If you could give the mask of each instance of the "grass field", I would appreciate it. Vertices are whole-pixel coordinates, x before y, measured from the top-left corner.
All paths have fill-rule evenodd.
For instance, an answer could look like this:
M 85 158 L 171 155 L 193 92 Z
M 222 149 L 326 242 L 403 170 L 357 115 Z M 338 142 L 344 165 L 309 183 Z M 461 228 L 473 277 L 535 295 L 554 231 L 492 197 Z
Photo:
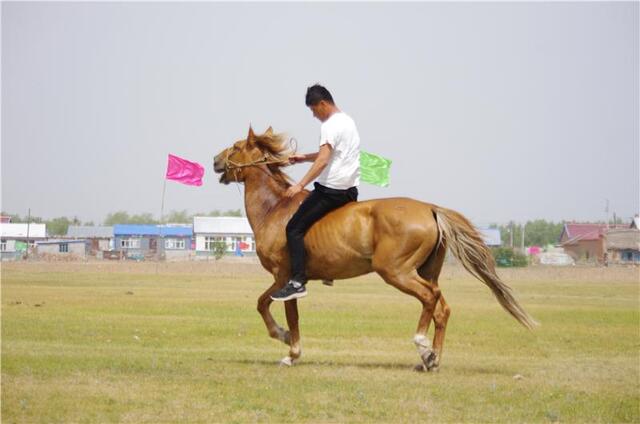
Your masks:
M 446 266 L 440 284 L 452 312 L 439 373 L 414 373 L 411 368 L 419 361 L 412 340 L 420 309 L 417 301 L 388 286 L 374 275 L 337 283 L 333 288 L 310 282 L 308 297 L 300 301 L 303 356 L 296 366 L 283 369 L 276 364 L 288 351 L 286 346 L 268 337 L 254 302 L 270 281 L 256 264 L 160 264 L 157 275 L 155 264 L 37 263 L 2 264 L 2 423 L 61 422 L 376 422 L 640 422 L 640 354 L 639 269 L 595 268 L 501 270 L 527 310 L 543 325 L 530 333 L 502 310 L 487 288 L 455 266 Z M 271 306 L 280 324 L 285 323 L 282 305 Z

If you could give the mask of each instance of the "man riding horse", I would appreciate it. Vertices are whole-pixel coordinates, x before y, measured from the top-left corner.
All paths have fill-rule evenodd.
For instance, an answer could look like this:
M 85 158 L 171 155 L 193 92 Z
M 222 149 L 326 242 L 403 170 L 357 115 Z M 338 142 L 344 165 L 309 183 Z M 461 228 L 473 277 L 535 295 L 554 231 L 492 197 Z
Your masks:
M 214 169 L 220 176 L 220 183 L 244 183 L 246 214 L 256 239 L 256 252 L 261 264 L 273 277 L 273 282 L 258 299 L 257 308 L 271 337 L 289 345 L 289 354 L 281 360 L 282 364 L 291 365 L 301 357 L 301 349 L 297 298 L 306 295 L 304 284 L 309 280 L 347 279 L 373 272 L 378 273 L 386 283 L 415 298 L 421 303 L 422 308 L 413 340 L 421 360 L 416 370 L 438 370 L 450 310 L 439 287 L 438 280 L 448 248 L 464 267 L 491 290 L 502 307 L 525 327 L 532 328 L 537 324 L 522 307 L 495 271 L 495 261 L 480 232 L 460 213 L 440 206 L 408 198 L 387 198 L 356 202 L 358 178 L 358 135 L 353 121 L 336 107 L 327 90 L 315 85 L 308 90 L 306 103 L 322 123 L 319 153 L 293 156 L 283 134 L 277 134 L 270 128 L 262 134 L 255 134 L 251 127 L 246 139 L 240 139 L 214 157 Z M 298 184 L 291 185 L 291 180 L 281 169 L 284 165 L 303 161 L 315 161 L 310 170 Z M 283 300 L 289 331 L 278 325 L 269 308 L 274 299 Z M 321 179 L 311 194 L 302 188 L 317 177 Z M 434 324 L 433 344 L 426 336 L 431 320 Z
M 291 278 L 284 287 L 271 295 L 271 299 L 284 301 L 302 297 L 307 295 L 305 287 L 307 280 L 305 268 L 306 255 L 304 243 L 304 235 L 313 224 L 329 212 L 352 201 L 357 201 L 359 180 L 359 149 L 360 141 L 358 132 L 353 120 L 336 106 L 330 92 L 323 86 L 317 84 L 307 89 L 305 102 L 316 118 L 322 122 L 320 133 L 320 144 L 319 151 L 314 153 L 289 156 L 290 163 L 313 161 L 313 165 L 299 183 L 293 185 L 286 190 L 285 197 L 292 198 L 302 191 L 304 187 L 317 178 L 312 192 L 302 203 L 287 225 L 286 232 L 291 265 Z

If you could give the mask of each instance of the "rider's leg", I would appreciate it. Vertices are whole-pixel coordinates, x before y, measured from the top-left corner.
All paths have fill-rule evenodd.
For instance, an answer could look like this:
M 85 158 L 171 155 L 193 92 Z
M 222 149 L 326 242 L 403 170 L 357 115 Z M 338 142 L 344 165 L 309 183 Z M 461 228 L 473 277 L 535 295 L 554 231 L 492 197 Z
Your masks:
M 310 227 L 317 221 L 329 212 L 353 200 L 357 200 L 357 190 L 352 190 L 344 193 L 328 193 L 322 192 L 317 185 L 315 190 L 303 201 L 298 210 L 293 216 L 286 227 L 287 239 L 291 262 L 291 275 L 290 282 L 283 288 L 270 297 L 275 300 L 286 300 L 307 295 L 304 286 L 307 281 L 305 266 L 306 256 L 304 245 L 304 236 Z M 355 191 L 355 199 L 353 192 Z
M 305 269 L 306 253 L 304 245 L 304 236 L 310 227 L 318 220 L 332 209 L 332 202 L 327 197 L 315 190 L 302 202 L 299 208 L 289 221 L 286 228 L 287 242 L 291 261 L 291 275 L 290 280 L 305 284 L 307 280 Z

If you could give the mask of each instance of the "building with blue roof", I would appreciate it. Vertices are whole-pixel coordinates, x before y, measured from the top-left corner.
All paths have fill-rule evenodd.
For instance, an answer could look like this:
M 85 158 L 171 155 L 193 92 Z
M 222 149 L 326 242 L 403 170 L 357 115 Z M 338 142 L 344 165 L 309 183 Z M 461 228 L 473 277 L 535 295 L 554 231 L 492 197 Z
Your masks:
M 121 251 L 126 258 L 136 259 L 153 258 L 159 255 L 164 257 L 171 256 L 177 256 L 192 250 L 193 234 L 193 230 L 191 225 L 147 225 L 125 224 L 117 224 L 113 226 L 115 250 Z

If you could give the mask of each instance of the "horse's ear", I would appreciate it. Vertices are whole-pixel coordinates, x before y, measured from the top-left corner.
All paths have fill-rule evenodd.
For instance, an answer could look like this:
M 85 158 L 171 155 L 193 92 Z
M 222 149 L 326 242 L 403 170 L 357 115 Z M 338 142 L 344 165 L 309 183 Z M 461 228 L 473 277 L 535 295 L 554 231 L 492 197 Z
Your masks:
M 265 132 L 266 135 L 271 136 L 273 135 L 273 130 L 271 126 L 269 126 L 267 130 Z
M 251 145 L 255 143 L 255 138 L 256 138 L 252 128 L 250 124 L 249 132 L 247 138 L 247 143 Z

